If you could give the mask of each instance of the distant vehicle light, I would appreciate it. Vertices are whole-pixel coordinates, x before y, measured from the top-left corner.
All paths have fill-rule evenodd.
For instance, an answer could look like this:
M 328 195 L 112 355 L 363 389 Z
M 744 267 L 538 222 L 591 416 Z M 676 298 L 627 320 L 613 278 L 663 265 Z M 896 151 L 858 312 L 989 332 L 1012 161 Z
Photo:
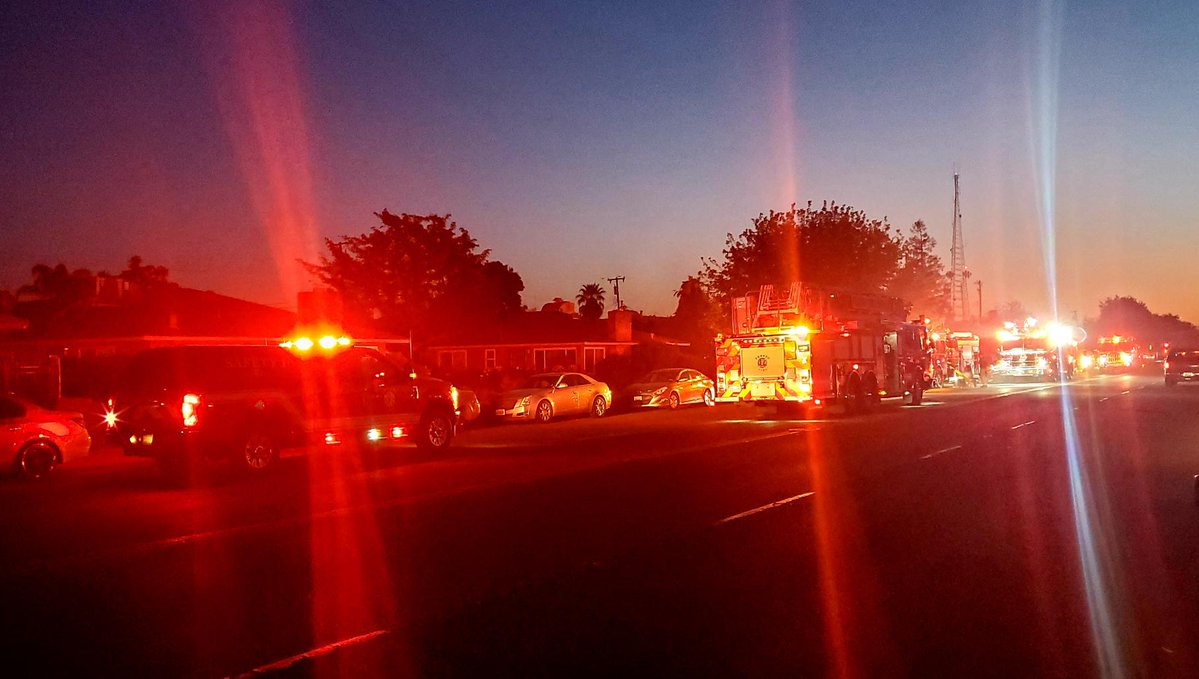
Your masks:
M 367 431 L 366 436 L 369 441 L 374 442 L 381 440 L 382 436 L 382 431 L 377 428 L 372 428 Z
M 810 333 L 810 329 L 805 326 L 797 326 L 788 330 L 788 334 L 795 337 L 805 337 Z
M 1041 357 L 1036 360 L 1036 365 L 1039 370 L 1044 370 L 1048 368 L 1048 362 L 1045 358 Z
M 331 432 L 326 432 L 324 436 L 324 441 L 326 445 L 340 445 L 340 440 L 335 433 Z
M 391 430 L 391 437 L 395 439 L 401 438 L 404 436 L 404 432 L 403 428 L 398 426 L 394 426 Z
M 184 427 L 195 427 L 198 421 L 198 414 L 200 399 L 199 395 L 190 393 L 184 395 L 182 401 L 180 410 Z
M 304 352 L 311 350 L 314 345 L 313 341 L 309 338 L 305 337 L 301 337 L 294 341 L 294 347 L 298 350 Z
M 450 395 L 453 409 L 456 411 L 459 409 L 459 392 L 457 388 L 451 385 L 450 390 Z
M 997 340 L 1002 343 L 1014 342 L 1019 339 L 1019 335 L 1012 331 L 1007 329 L 1004 329 L 997 331 L 996 336 Z
M 111 430 L 116 428 L 118 420 L 117 413 L 110 409 L 104 413 L 104 419 L 107 429 Z
M 330 350 L 338 346 L 337 338 L 330 336 L 323 336 L 318 341 L 320 347 L 326 350 Z
M 1127 367 L 1132 365 L 1133 359 L 1131 353 L 1127 352 L 1121 352 L 1119 356 L 1122 364 Z
M 1095 361 L 1094 357 L 1088 354 L 1081 357 L 1079 361 L 1080 366 L 1084 369 L 1088 369 L 1094 366 Z

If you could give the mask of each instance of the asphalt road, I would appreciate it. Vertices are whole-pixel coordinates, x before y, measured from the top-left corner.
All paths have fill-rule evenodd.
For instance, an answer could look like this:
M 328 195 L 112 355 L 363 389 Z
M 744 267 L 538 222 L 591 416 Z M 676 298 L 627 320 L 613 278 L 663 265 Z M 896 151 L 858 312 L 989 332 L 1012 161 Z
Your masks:
M 41 674 L 149 676 L 228 676 L 258 671 L 285 676 L 668 676 L 1199 676 L 1199 518 L 1192 478 L 1199 473 L 1199 388 L 1167 388 L 1149 377 L 1110 376 L 1071 384 L 931 392 L 921 408 L 887 404 L 865 417 L 781 420 L 765 409 L 727 405 L 465 431 L 450 454 L 432 459 L 410 450 L 321 452 L 289 458 L 271 479 L 183 490 L 163 486 L 152 464 L 101 451 L 45 484 L 0 484 L 0 652 Z

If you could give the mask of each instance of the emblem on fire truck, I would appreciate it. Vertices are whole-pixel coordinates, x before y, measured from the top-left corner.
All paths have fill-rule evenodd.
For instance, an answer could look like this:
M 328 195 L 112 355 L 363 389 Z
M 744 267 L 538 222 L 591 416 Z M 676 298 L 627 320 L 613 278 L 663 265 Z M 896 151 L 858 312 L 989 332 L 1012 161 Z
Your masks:
M 759 356 L 756 362 L 759 369 L 766 369 L 768 364 L 768 360 L 766 356 Z

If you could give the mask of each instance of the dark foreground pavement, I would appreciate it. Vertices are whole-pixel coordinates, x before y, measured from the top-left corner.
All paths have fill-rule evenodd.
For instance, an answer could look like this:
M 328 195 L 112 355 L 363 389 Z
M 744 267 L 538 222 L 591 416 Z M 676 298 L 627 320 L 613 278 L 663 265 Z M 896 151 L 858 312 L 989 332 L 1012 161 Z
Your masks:
M 771 675 L 1199 676 L 1199 516 L 1191 480 L 1199 470 L 1199 389 L 1168 389 L 1147 378 L 1107 377 L 1070 386 L 933 394 L 922 408 L 888 407 L 854 420 L 787 421 L 741 406 L 470 431 L 447 459 L 419 459 L 410 453 L 296 458 L 268 482 L 174 491 L 161 488 L 150 466 L 136 461 L 92 460 L 42 488 L 6 484 L 0 489 L 3 650 L 8 658 L 28 658 L 45 673 L 223 676 L 264 668 L 288 676 Z

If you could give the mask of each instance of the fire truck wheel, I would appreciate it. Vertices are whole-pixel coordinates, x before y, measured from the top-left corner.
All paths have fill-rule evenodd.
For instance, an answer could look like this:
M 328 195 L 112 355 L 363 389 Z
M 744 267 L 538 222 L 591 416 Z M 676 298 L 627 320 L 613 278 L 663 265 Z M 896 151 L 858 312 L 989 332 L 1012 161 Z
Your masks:
M 713 390 L 705 390 L 703 397 L 703 402 L 705 406 L 709 407 L 713 407 L 715 404 L 715 398 Z
M 680 404 L 680 400 L 679 396 L 677 392 L 673 392 L 669 395 L 667 404 L 669 408 L 673 410 L 678 408 Z

